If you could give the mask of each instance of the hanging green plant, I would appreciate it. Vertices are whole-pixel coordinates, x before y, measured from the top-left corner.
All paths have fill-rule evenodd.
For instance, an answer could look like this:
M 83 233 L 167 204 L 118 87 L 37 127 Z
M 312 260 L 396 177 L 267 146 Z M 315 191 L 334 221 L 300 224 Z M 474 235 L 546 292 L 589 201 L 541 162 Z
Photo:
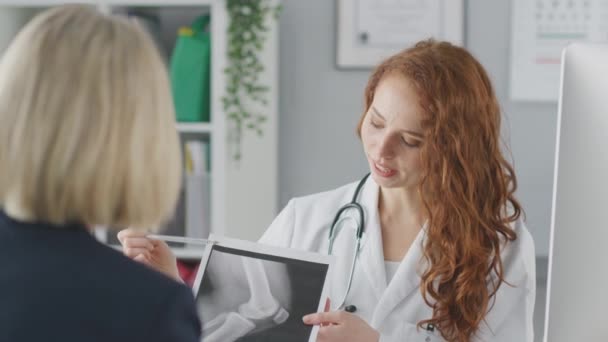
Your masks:
M 241 144 L 244 130 L 250 130 L 263 137 L 263 126 L 268 117 L 263 113 L 253 110 L 251 105 L 257 103 L 266 106 L 268 103 L 267 94 L 270 88 L 259 81 L 260 74 L 265 68 L 259 57 L 267 37 L 268 29 L 268 16 L 272 16 L 276 21 L 281 9 L 281 5 L 274 5 L 272 0 L 227 0 L 226 4 L 229 19 L 227 52 L 228 64 L 225 70 L 226 78 L 226 91 L 223 99 L 223 106 L 230 125 L 229 137 L 231 142 L 232 153 L 234 160 L 240 160 L 242 148 Z

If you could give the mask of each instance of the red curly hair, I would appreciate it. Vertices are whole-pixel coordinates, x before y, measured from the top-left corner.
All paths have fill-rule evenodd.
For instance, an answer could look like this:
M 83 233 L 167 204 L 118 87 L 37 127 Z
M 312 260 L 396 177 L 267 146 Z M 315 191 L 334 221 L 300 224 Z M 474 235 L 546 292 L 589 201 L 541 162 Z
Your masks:
M 417 323 L 420 328 L 429 323 L 436 326 L 445 340 L 457 342 L 469 341 L 478 329 L 486 314 L 491 308 L 492 299 L 504 281 L 501 256 L 501 242 L 516 240 L 516 234 L 510 225 L 520 217 L 522 210 L 514 195 L 517 185 L 513 168 L 502 154 L 500 140 L 500 109 L 489 78 L 480 63 L 466 50 L 446 42 L 426 40 L 385 60 L 375 69 L 368 82 L 365 92 L 365 111 L 356 130 L 360 133 L 363 120 L 372 103 L 376 87 L 384 76 L 390 73 L 398 73 L 411 81 L 417 92 L 423 112 L 422 127 L 424 139 L 420 152 L 423 172 L 418 190 L 429 219 L 423 254 L 428 266 L 422 275 L 420 288 L 425 301 L 433 310 L 432 317 Z

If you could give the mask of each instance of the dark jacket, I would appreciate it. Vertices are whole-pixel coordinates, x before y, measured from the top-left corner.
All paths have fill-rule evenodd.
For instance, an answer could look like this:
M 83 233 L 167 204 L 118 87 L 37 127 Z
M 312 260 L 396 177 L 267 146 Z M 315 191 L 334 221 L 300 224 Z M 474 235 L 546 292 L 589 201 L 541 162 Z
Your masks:
M 56 227 L 42 223 L 24 223 L 13 220 L 0 211 L 0 341 L 21 342 L 53 341 L 72 342 L 127 342 L 141 341 L 152 342 L 199 342 L 201 330 L 191 290 L 169 278 L 129 259 L 119 252 L 98 242 L 83 226 L 75 225 Z

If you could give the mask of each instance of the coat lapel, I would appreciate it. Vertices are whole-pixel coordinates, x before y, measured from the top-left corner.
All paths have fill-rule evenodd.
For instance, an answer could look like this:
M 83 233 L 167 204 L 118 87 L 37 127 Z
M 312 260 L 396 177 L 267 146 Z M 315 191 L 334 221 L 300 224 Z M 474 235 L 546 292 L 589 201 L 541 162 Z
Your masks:
M 363 244 L 359 262 L 373 290 L 377 303 L 370 323 L 372 327 L 380 327 L 389 314 L 408 296 L 418 290 L 420 282 L 419 270 L 423 247 L 426 228 L 426 222 L 407 252 L 391 282 L 387 284 L 386 277 L 384 255 L 382 243 L 382 236 L 378 212 L 378 203 L 379 187 L 370 176 L 364 187 L 359 200 L 365 211 L 365 231 Z
M 364 242 L 361 253 L 359 262 L 361 263 L 363 270 L 373 289 L 375 296 L 375 300 L 379 300 L 385 291 L 387 286 L 381 233 L 378 214 L 378 200 L 379 188 L 370 175 L 366 182 L 361 195 L 360 201 L 365 211 L 365 217 Z
M 394 277 L 386 289 L 382 294 L 374 311 L 371 322 L 371 327 L 379 327 L 389 314 L 408 296 L 419 288 L 420 278 L 418 272 L 422 255 L 422 250 L 426 228 L 426 224 L 420 231 L 400 264 Z M 377 267 L 384 268 L 382 264 Z

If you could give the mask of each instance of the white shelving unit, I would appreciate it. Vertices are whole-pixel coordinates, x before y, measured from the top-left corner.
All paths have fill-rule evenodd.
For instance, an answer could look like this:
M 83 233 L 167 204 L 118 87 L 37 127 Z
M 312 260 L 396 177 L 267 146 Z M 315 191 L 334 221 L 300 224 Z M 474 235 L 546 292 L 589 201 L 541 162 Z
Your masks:
M 182 133 L 191 133 L 208 134 L 212 134 L 213 132 L 213 125 L 209 123 L 177 123 L 176 127 L 179 132 Z
M 8 6 L 17 8 L 32 7 L 49 7 L 66 4 L 89 4 L 103 7 L 107 6 L 134 7 L 169 7 L 180 6 L 211 7 L 217 4 L 224 5 L 224 0 L 210 0 L 20 0 L 0 0 L 0 6 Z
M 278 99 L 277 95 L 278 73 L 277 22 L 269 22 L 270 30 L 265 49 L 260 57 L 267 67 L 261 78 L 270 87 L 269 106 L 263 110 L 269 115 L 263 138 L 253 137 L 245 137 L 243 147 L 244 158 L 238 163 L 232 161 L 229 149 L 226 117 L 221 99 L 224 93 L 226 84 L 224 73 L 226 67 L 227 35 L 228 20 L 225 0 L 0 0 L 0 57 L 12 38 L 19 30 L 38 10 L 63 4 L 73 3 L 97 5 L 102 12 L 109 13 L 127 8 L 137 9 L 142 8 L 154 11 L 171 11 L 173 17 L 178 12 L 191 19 L 194 12 L 209 13 L 211 17 L 212 50 L 211 55 L 211 122 L 197 123 L 177 123 L 176 128 L 183 140 L 189 138 L 199 139 L 210 143 L 211 209 L 211 233 L 252 240 L 257 239 L 276 213 L 277 173 L 277 123 Z M 174 248 L 178 258 L 195 259 L 202 255 L 202 248 Z M 191 24 L 188 20 L 181 25 Z M 169 57 L 171 51 L 164 51 Z M 260 194 L 265 198 L 262 202 Z

